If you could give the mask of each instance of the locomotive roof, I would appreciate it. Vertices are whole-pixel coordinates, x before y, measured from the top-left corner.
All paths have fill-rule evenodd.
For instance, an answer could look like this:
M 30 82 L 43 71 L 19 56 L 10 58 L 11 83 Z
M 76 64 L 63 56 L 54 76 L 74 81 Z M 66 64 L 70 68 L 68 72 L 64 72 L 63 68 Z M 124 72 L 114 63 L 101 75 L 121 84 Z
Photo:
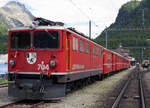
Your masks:
M 62 26 L 25 26 L 23 27 L 17 27 L 9 29 L 10 30 L 26 30 L 39 29 L 66 29 L 66 27 Z
M 87 40 L 88 40 L 97 45 L 102 47 L 104 47 L 96 43 L 91 39 L 90 40 L 87 36 L 80 32 L 71 27 L 67 28 L 69 27 L 61 26 L 25 26 L 23 27 L 17 27 L 9 29 L 9 31 L 22 30 L 27 30 L 40 29 L 52 29 L 56 30 L 54 29 L 61 30 L 66 30 L 79 36 Z

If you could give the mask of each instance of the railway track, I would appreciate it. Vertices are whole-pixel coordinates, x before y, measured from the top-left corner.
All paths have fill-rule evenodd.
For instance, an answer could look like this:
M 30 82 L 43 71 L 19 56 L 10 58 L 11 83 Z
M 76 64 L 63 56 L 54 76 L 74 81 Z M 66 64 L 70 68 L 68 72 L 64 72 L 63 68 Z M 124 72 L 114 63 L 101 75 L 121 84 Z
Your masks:
M 112 108 L 146 108 L 145 105 L 146 107 L 145 103 L 144 94 L 142 80 L 142 71 L 138 70 L 140 69 L 138 67 L 130 76 L 128 80 L 122 89 L 120 93 L 116 99 L 112 106 Z
M 9 108 L 9 107 L 14 105 L 19 102 L 21 101 L 15 101 L 17 102 L 13 102 L 0 106 L 0 108 Z
M 8 84 L 6 83 L 2 84 L 0 84 L 0 88 L 7 87 L 8 87 Z
M 1 106 L 0 107 L 1 108 L 38 108 L 40 105 L 42 108 L 42 104 L 43 106 L 45 102 L 44 101 L 40 101 L 26 100 L 20 100 L 22 101 L 18 101 L 11 103 Z

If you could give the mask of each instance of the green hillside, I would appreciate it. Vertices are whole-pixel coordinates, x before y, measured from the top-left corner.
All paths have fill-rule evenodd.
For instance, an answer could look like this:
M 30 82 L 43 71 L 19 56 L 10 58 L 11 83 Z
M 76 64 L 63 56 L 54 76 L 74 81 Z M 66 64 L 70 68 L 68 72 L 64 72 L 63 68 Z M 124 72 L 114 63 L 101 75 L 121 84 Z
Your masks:
M 7 36 L 8 38 L 7 28 L 4 24 L 3 25 L 1 21 L 0 24 L 0 53 L 2 53 L 3 51 L 3 53 L 7 52 L 7 48 L 8 50 L 7 46 L 8 48 L 8 40 Z
M 119 45 L 120 43 L 125 47 L 130 50 L 130 55 L 134 57 L 137 57 L 135 58 L 139 61 L 141 61 L 143 57 L 143 59 L 150 59 L 149 57 L 150 53 L 150 13 L 150 0 L 145 0 L 141 1 L 132 1 L 125 4 L 120 8 L 118 15 L 116 19 L 115 23 L 112 24 L 99 35 L 95 40 L 99 43 L 105 47 L 105 40 L 106 32 L 107 30 L 108 42 L 108 48 L 111 49 L 116 49 Z

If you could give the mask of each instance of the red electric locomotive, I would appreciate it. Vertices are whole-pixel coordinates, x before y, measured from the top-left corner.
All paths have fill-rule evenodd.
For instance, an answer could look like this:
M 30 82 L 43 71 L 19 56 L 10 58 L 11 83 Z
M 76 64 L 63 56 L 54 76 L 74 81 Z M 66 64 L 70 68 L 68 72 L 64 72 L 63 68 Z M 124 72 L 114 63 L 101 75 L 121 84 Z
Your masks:
M 82 34 L 71 28 L 65 28 L 61 26 L 56 25 L 62 25 L 62 23 L 53 23 L 45 19 L 39 18 L 40 24 L 45 26 L 34 26 L 14 28 L 9 30 L 8 47 L 8 64 L 9 62 L 8 69 L 9 73 L 8 74 L 9 81 L 8 88 L 8 92 L 9 96 L 15 97 L 23 99 L 38 99 L 47 100 L 55 98 L 59 98 L 65 96 L 68 85 L 70 85 L 69 88 L 73 88 L 78 80 L 81 84 L 84 79 L 88 80 L 94 78 L 100 78 L 104 74 L 110 72 L 115 71 L 121 68 L 126 68 L 130 65 L 126 64 L 125 67 L 116 67 L 118 60 L 117 62 L 116 58 L 121 56 L 108 50 L 99 45 L 92 41 Z

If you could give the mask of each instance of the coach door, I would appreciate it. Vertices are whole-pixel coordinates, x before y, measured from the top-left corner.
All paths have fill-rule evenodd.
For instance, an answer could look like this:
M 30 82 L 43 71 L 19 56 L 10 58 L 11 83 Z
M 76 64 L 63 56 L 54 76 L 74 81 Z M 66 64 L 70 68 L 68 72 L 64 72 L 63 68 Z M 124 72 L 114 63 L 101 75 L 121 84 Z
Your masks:
M 114 72 L 115 70 L 115 54 L 112 54 L 113 61 L 112 65 L 113 67 L 112 68 Z
M 96 59 L 95 50 L 96 47 L 94 45 L 92 48 L 92 57 L 91 61 L 92 65 L 91 65 L 94 69 L 95 59 Z

